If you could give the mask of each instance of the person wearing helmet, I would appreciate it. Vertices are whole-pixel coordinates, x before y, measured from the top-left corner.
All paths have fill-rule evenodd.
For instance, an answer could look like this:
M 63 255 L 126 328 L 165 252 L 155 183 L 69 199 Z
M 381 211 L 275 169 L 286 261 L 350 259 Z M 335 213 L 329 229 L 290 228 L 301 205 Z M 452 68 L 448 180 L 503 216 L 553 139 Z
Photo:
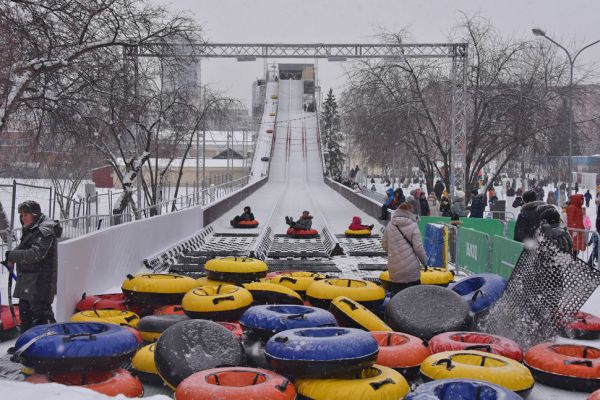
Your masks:
M 553 242 L 561 252 L 572 254 L 573 252 L 573 242 L 571 236 L 566 229 L 560 226 L 560 213 L 553 207 L 546 209 L 540 214 L 541 228 L 542 234 L 549 240 Z
M 57 245 L 57 239 L 61 236 L 62 230 L 58 222 L 48 219 L 41 211 L 40 205 L 36 201 L 28 200 L 18 205 L 18 210 L 22 227 L 22 237 L 20 243 L 14 250 L 5 253 L 5 262 L 11 266 L 16 264 L 17 274 L 17 280 L 14 292 L 14 297 L 19 298 L 19 310 L 21 322 L 21 331 L 23 332 L 33 326 L 56 322 L 51 306 L 56 293 L 57 271 L 56 253 Z

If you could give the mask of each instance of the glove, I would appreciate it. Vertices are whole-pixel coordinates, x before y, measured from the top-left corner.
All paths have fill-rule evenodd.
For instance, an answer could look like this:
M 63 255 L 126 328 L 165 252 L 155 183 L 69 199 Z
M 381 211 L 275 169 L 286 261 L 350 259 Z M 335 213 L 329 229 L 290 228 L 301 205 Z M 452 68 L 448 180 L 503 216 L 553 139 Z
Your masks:
M 5 260 L 1 262 L 0 263 L 6 267 L 10 274 L 12 274 L 14 271 L 14 264 Z
M 10 262 L 9 259 L 10 261 L 9 257 L 11 252 L 10 251 L 6 251 L 5 254 L 5 258 L 6 262 Z

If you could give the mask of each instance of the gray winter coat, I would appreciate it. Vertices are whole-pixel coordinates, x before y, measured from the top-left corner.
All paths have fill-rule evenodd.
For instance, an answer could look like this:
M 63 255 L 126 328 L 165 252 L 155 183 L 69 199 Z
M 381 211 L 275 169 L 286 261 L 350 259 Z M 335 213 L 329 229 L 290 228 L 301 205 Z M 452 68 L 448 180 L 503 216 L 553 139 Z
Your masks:
M 20 243 L 9 255 L 11 261 L 17 265 L 17 280 L 13 296 L 28 301 L 52 302 L 56 293 L 57 273 L 56 251 L 57 245 L 57 239 L 61 234 L 62 230 L 57 222 L 49 219 L 42 214 L 38 220 L 30 227 L 24 229 Z
M 386 227 L 381 242 L 383 248 L 387 253 L 388 257 L 387 266 L 390 276 L 392 282 L 406 283 L 416 281 L 420 279 L 420 263 L 427 264 L 427 257 L 422 242 L 420 231 L 416 222 L 417 218 L 415 214 L 405 210 L 397 209 L 393 214 L 391 221 Z M 400 229 L 406 238 L 405 239 L 398 229 Z M 406 239 L 412 243 L 412 246 L 408 243 Z
M 452 201 L 452 205 L 451 206 L 450 211 L 452 215 L 456 214 L 460 217 L 467 217 L 468 213 L 467 209 L 466 208 L 465 201 L 464 197 L 460 198 L 456 198 Z

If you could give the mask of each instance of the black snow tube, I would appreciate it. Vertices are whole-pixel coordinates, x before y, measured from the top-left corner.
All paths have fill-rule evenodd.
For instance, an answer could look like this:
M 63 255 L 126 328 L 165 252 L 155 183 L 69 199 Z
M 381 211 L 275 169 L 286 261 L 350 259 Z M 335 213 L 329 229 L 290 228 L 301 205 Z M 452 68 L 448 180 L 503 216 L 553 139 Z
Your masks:
M 155 363 L 159 374 L 166 384 L 174 390 L 181 381 L 196 372 L 208 369 L 231 366 L 241 366 L 243 362 L 243 351 L 241 343 L 229 330 L 215 322 L 207 320 L 188 320 L 174 325 L 163 332 L 156 345 L 155 354 Z
M 189 320 L 189 318 L 185 315 L 151 315 L 142 318 L 138 323 L 137 328 L 140 332 L 144 341 L 149 342 L 155 342 L 166 329 L 175 324 L 182 321 Z
M 449 289 L 433 285 L 419 285 L 405 289 L 394 296 L 390 301 L 386 310 L 386 323 L 396 331 L 407 333 L 418 337 L 427 341 L 438 334 L 450 331 L 466 331 L 470 330 L 472 319 L 469 312 L 469 307 L 466 301 L 462 299 L 460 295 Z

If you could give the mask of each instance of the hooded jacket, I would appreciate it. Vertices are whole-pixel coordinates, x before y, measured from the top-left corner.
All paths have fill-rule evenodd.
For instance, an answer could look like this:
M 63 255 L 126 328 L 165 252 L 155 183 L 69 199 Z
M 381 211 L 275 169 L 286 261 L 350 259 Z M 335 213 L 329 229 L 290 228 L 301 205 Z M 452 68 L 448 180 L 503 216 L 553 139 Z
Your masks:
M 522 206 L 515 225 L 514 236 L 514 241 L 524 242 L 525 239 L 534 238 L 536 229 L 538 228 L 540 224 L 539 215 L 537 211 L 537 207 L 546 203 L 537 200 L 525 204 Z
M 584 196 L 581 194 L 575 194 L 570 197 L 570 203 L 566 210 L 567 218 L 567 225 L 569 228 L 584 229 L 583 218 L 583 211 L 582 207 L 584 202 Z M 573 238 L 573 250 L 581 251 L 585 249 L 585 241 L 583 232 L 575 231 L 570 231 Z
M 440 214 L 439 208 L 439 204 L 436 196 L 435 193 L 430 193 L 427 200 L 428 200 L 428 204 L 430 212 L 430 216 L 439 216 Z
M 445 187 L 442 181 L 440 180 L 438 180 L 434 186 L 434 192 L 435 194 L 438 199 L 441 199 L 441 196 L 445 188 Z
M 470 209 L 470 217 L 473 218 L 483 218 L 484 213 L 485 209 L 486 206 L 484 197 L 482 194 L 478 194 L 472 198 Z
M 381 243 L 388 256 L 387 266 L 390 276 L 391 282 L 404 283 L 413 282 L 420 279 L 420 263 L 427 264 L 427 257 L 422 242 L 421 235 L 416 221 L 417 219 L 416 215 L 411 212 L 406 210 L 399 209 L 394 212 L 390 223 L 386 226 Z M 408 243 L 406 239 L 413 244 Z
M 362 221 L 360 217 L 356 216 L 355 215 L 352 219 L 352 223 L 349 225 L 348 229 L 351 230 L 370 230 L 370 226 L 366 225 L 362 225 Z

